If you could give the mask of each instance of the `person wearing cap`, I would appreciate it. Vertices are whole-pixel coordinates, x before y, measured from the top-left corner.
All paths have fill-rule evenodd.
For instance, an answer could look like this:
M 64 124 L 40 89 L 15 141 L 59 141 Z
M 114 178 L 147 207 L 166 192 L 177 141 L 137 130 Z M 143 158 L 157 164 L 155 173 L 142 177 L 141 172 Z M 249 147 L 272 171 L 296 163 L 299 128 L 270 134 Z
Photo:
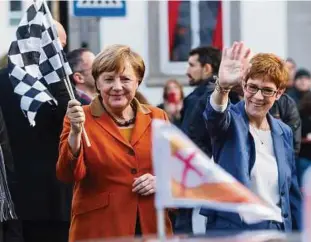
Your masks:
M 288 91 L 288 95 L 293 98 L 298 106 L 299 106 L 301 100 L 306 93 L 310 92 L 311 88 L 311 76 L 310 72 L 306 69 L 298 69 L 295 75 L 294 82 L 294 87 Z
M 138 88 L 143 79 L 145 71 L 145 66 L 141 57 L 128 46 L 120 45 L 113 45 L 107 47 L 97 55 L 93 63 L 92 72 L 95 82 L 95 86 L 99 94 L 89 105 L 83 106 L 76 100 L 69 101 L 62 132 L 56 171 L 57 176 L 60 181 L 68 183 L 74 183 L 74 195 L 72 205 L 72 213 L 69 240 L 70 242 L 111 237 L 143 235 L 153 234 L 157 233 L 156 212 L 154 203 L 155 185 L 155 178 L 152 165 L 151 130 L 152 119 L 168 120 L 166 113 L 161 109 L 140 103 L 135 97 Z M 171 234 L 172 228 L 167 211 L 165 215 L 166 233 Z M 84 127 L 91 144 L 89 148 L 82 134 L 82 127 Z

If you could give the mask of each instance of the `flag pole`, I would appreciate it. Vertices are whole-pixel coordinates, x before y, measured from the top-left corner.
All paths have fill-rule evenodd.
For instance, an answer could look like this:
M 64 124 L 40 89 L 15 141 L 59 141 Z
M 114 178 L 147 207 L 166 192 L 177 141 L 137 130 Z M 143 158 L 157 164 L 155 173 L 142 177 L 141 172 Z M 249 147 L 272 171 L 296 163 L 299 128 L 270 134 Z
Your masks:
M 71 100 L 77 99 L 75 97 L 71 83 L 67 74 L 65 72 L 65 79 L 63 79 L 64 82 L 67 90 L 69 94 Z M 46 10 L 47 11 L 48 19 L 50 22 L 52 28 L 52 32 L 54 36 L 54 38 L 57 38 L 56 34 L 55 36 L 54 24 L 52 20 L 53 19 L 51 13 L 45 0 L 43 0 L 43 3 Z M 82 130 L 82 131 L 87 147 L 90 147 L 91 145 L 90 141 L 83 125 Z M 63 57 L 61 54 L 59 54 L 62 65 L 64 67 L 65 65 Z M 33 0 L 35 1 L 37 0 Z
M 157 208 L 157 229 L 158 239 L 162 242 L 166 241 L 165 226 L 165 220 L 164 213 L 165 215 L 164 208 Z

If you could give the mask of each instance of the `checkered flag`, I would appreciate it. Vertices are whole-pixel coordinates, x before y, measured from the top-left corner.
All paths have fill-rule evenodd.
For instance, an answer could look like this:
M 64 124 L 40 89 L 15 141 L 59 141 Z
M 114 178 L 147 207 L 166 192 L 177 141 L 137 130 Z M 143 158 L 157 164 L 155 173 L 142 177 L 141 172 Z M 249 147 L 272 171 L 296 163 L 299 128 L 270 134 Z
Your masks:
M 19 25 L 16 32 L 16 40 L 12 42 L 8 54 L 8 64 L 10 79 L 14 88 L 14 92 L 21 96 L 21 108 L 27 117 L 31 125 L 35 126 L 35 117 L 40 105 L 46 102 L 57 104 L 57 102 L 48 89 L 48 85 L 62 80 L 72 73 L 64 54 L 63 49 L 54 26 L 52 17 L 46 4 L 42 1 L 37 0 L 28 8 Z

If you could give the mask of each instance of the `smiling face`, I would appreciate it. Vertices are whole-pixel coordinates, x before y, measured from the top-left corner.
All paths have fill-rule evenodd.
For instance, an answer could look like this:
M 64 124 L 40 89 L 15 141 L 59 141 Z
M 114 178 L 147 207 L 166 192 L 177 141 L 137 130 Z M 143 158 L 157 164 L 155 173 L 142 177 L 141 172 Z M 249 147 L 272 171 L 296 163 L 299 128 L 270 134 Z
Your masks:
M 112 45 L 106 47 L 102 52 L 97 55 L 93 63 L 92 70 L 92 74 L 94 78 L 96 88 L 103 100 L 104 107 L 109 109 L 109 111 L 117 113 L 121 112 L 129 106 L 135 95 L 136 91 L 144 76 L 145 70 L 144 62 L 140 55 L 133 51 L 129 46 L 121 45 Z
M 285 64 L 284 60 L 273 54 L 269 53 L 259 53 L 252 58 L 250 62 L 251 65 L 244 78 L 243 88 L 245 100 L 245 106 L 246 112 L 250 119 L 254 119 L 254 121 L 259 122 L 265 118 L 268 112 L 273 105 L 276 100 L 278 100 L 284 91 L 285 88 L 288 81 L 289 75 L 288 70 Z
M 136 91 L 138 87 L 138 79 L 132 67 L 128 61 L 125 61 L 124 67 L 123 71 L 119 73 L 111 72 L 103 72 L 98 78 L 96 84 L 101 96 L 103 100 L 103 105 L 113 112 L 118 112 L 122 111 L 129 106 L 133 99 L 135 95 Z
M 268 80 L 264 80 L 261 78 L 257 78 L 255 79 L 248 79 L 247 83 L 243 85 L 246 112 L 249 117 L 255 119 L 261 119 L 265 117 L 273 105 L 275 101 L 279 99 L 283 91 L 278 90 L 274 82 Z

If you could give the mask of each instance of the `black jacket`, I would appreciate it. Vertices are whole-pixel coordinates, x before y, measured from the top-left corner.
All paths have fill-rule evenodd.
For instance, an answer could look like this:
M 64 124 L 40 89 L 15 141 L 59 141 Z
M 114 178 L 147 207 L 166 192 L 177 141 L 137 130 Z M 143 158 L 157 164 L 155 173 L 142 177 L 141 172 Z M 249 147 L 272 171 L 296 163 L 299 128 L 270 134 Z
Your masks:
M 211 142 L 209 136 L 205 128 L 205 123 L 202 115 L 204 110 L 205 110 L 207 98 L 211 95 L 215 88 L 215 84 L 209 81 L 204 87 L 204 89 L 200 86 L 196 96 L 191 99 L 191 104 L 188 105 L 188 109 L 185 113 L 186 115 L 183 119 L 182 125 L 182 129 L 193 142 L 206 154 L 210 157 L 212 156 L 211 149 Z
M 65 114 L 69 97 L 63 82 L 55 83 L 49 86 L 51 94 L 58 100 L 58 106 L 52 106 L 47 103 L 42 105 L 39 110 L 36 119 L 36 126 L 32 128 L 21 110 L 19 96 L 13 92 L 13 88 L 9 78 L 7 68 L 0 71 L 0 102 L 8 132 L 12 152 L 18 181 L 17 198 L 15 202 L 18 217 L 23 220 L 56 220 L 69 221 L 70 215 L 71 191 L 73 187 L 60 183 L 56 178 L 56 164 L 58 153 L 59 138 L 62 128 L 63 119 Z
M 205 93 L 209 94 L 210 92 L 211 94 L 214 89 L 214 82 L 213 78 L 209 78 L 209 79 L 202 81 L 202 83 L 194 89 L 192 93 L 191 93 L 184 99 L 183 104 L 183 108 L 181 111 L 181 129 L 182 129 L 184 133 L 189 134 L 189 127 L 195 110 L 195 106 Z
M 180 127 L 181 123 L 181 118 L 175 118 L 175 117 L 171 120 L 170 121 L 171 123 L 178 127 Z M 164 103 L 162 103 L 157 106 L 157 107 L 165 111 L 166 111 L 164 105 Z
M 212 149 L 210 137 L 205 126 L 205 122 L 203 118 L 203 113 L 206 107 L 207 100 L 209 96 L 213 93 L 215 86 L 213 77 L 205 81 L 203 85 L 201 85 L 192 93 L 186 98 L 187 104 L 187 108 L 185 109 L 182 124 L 182 129 L 187 135 L 207 156 L 212 157 Z M 238 95 L 234 92 L 230 92 L 229 97 L 231 102 L 238 102 L 239 100 Z
M 301 143 L 301 121 L 298 108 L 295 102 L 288 94 L 284 93 L 280 98 L 280 99 L 275 102 L 273 106 L 269 111 L 272 116 L 278 119 L 280 119 L 292 129 L 294 141 L 294 148 L 296 156 L 299 154 Z

